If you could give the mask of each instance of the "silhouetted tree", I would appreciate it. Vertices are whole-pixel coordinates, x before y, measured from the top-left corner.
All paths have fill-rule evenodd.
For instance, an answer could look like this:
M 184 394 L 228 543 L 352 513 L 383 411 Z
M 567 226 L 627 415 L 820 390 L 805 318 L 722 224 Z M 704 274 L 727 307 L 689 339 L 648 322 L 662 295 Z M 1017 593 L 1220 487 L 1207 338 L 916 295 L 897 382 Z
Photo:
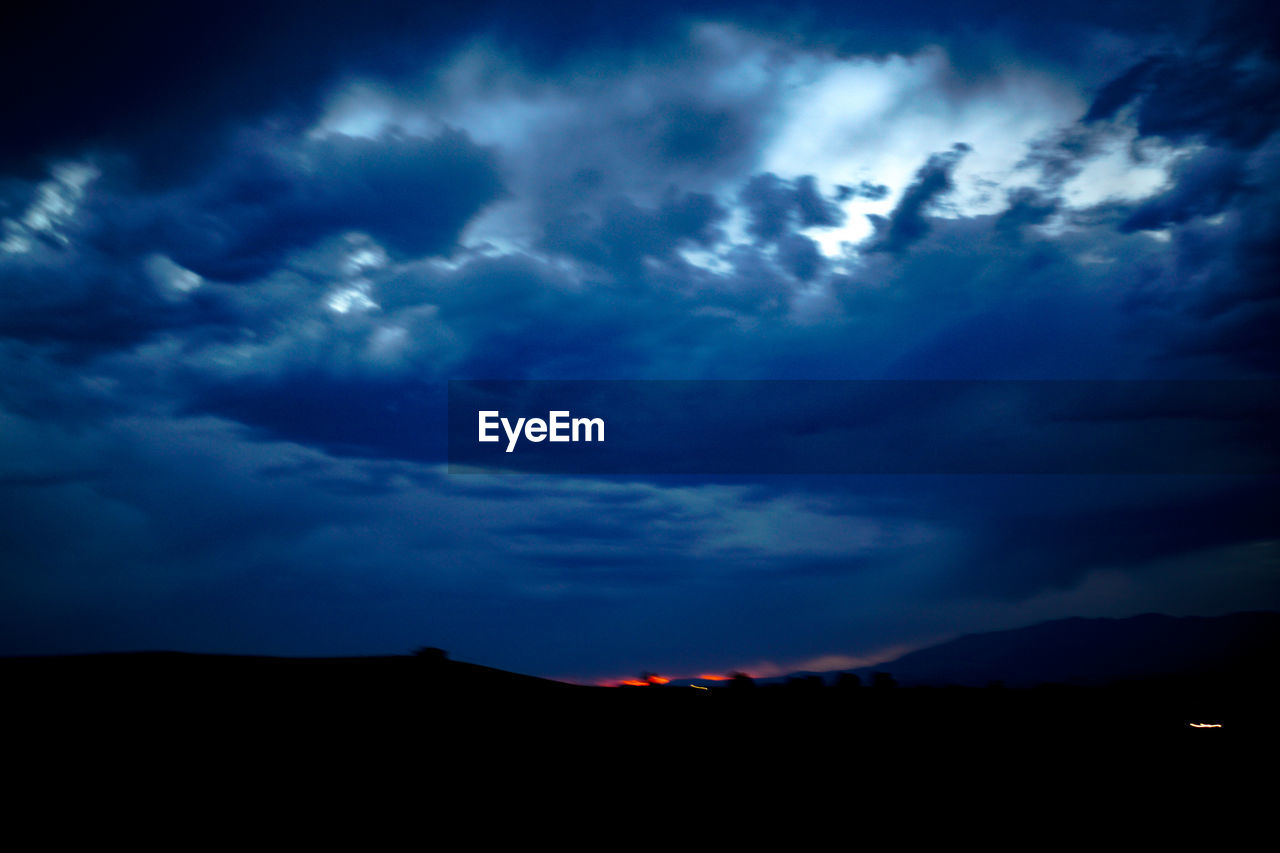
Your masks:
M 891 688 L 897 686 L 897 682 L 889 672 L 874 672 L 872 675 L 872 681 L 871 686 L 877 688 Z
M 862 680 L 857 674 L 845 672 L 838 675 L 835 684 L 838 689 L 850 689 L 862 687 Z
M 447 659 L 447 651 L 436 647 L 422 647 L 415 650 L 414 655 L 417 660 L 423 663 L 436 665 L 444 663 Z
M 736 671 L 729 674 L 728 685 L 732 688 L 742 689 L 745 688 L 754 688 L 756 685 L 754 680 L 744 672 Z

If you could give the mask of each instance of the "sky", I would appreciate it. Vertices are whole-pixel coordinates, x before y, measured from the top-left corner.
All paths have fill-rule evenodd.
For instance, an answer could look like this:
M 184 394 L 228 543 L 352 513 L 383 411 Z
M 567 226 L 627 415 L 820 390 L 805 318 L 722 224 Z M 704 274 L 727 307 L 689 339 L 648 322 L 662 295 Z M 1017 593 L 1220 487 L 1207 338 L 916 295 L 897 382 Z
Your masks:
M 1274 380 L 1280 377 L 1280 29 L 1271 4 L 1246 2 L 862 3 L 299 3 L 47 5 L 2 13 L 0 63 L 8 85 L 0 144 L 0 655 L 155 649 L 289 655 L 396 654 L 434 645 L 462 660 L 585 683 L 653 672 L 676 676 L 743 670 L 758 675 L 862 666 L 955 635 L 1072 616 L 1199 615 L 1280 608 L 1274 449 L 1264 473 L 1141 476 L 1121 473 L 841 475 L 450 474 L 445 447 L 448 380 Z M 941 446 L 954 423 L 914 422 Z

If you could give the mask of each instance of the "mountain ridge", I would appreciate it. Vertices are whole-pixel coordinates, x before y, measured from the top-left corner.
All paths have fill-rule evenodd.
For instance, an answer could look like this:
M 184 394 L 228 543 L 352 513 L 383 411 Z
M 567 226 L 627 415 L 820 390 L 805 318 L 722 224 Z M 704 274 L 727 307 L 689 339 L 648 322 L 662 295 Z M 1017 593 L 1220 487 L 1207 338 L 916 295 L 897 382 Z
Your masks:
M 901 685 L 981 686 L 998 681 L 1012 687 L 1051 683 L 1093 685 L 1140 679 L 1237 673 L 1273 660 L 1280 643 L 1280 613 L 1269 611 L 1244 611 L 1215 617 L 1186 616 L 1146 613 L 1128 617 L 1068 617 L 1000 631 L 970 633 L 917 650 L 875 666 L 837 671 L 854 673 L 866 680 L 874 672 L 890 672 Z

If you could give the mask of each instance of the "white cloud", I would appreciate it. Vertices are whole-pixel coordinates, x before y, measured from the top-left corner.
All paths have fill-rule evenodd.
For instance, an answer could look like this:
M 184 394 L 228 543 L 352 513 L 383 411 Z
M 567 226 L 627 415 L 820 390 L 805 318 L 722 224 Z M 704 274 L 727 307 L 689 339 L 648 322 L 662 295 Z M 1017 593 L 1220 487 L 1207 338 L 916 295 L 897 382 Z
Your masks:
M 51 170 L 51 178 L 38 185 L 33 200 L 18 220 L 5 219 L 2 224 L 4 237 L 0 242 L 0 252 L 16 254 L 29 252 L 34 246 L 34 238 L 43 238 L 65 246 L 69 242 L 63 227 L 72 220 L 77 211 L 89 185 L 100 176 L 100 171 L 90 163 L 65 162 L 54 165 Z

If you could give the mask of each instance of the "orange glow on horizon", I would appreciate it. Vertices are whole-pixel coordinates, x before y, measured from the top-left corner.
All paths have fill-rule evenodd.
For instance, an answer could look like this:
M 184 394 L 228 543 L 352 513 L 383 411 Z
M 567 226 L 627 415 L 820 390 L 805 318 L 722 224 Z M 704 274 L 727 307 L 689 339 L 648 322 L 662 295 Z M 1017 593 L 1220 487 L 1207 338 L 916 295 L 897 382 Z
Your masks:
M 614 687 L 636 687 L 669 685 L 674 679 L 716 682 L 727 682 L 731 679 L 727 675 L 709 674 L 701 674 L 694 676 L 675 676 L 671 677 L 655 675 L 648 675 L 643 679 L 633 677 L 625 678 L 600 679 L 594 683 L 599 686 Z M 756 677 L 748 673 L 749 677 Z

